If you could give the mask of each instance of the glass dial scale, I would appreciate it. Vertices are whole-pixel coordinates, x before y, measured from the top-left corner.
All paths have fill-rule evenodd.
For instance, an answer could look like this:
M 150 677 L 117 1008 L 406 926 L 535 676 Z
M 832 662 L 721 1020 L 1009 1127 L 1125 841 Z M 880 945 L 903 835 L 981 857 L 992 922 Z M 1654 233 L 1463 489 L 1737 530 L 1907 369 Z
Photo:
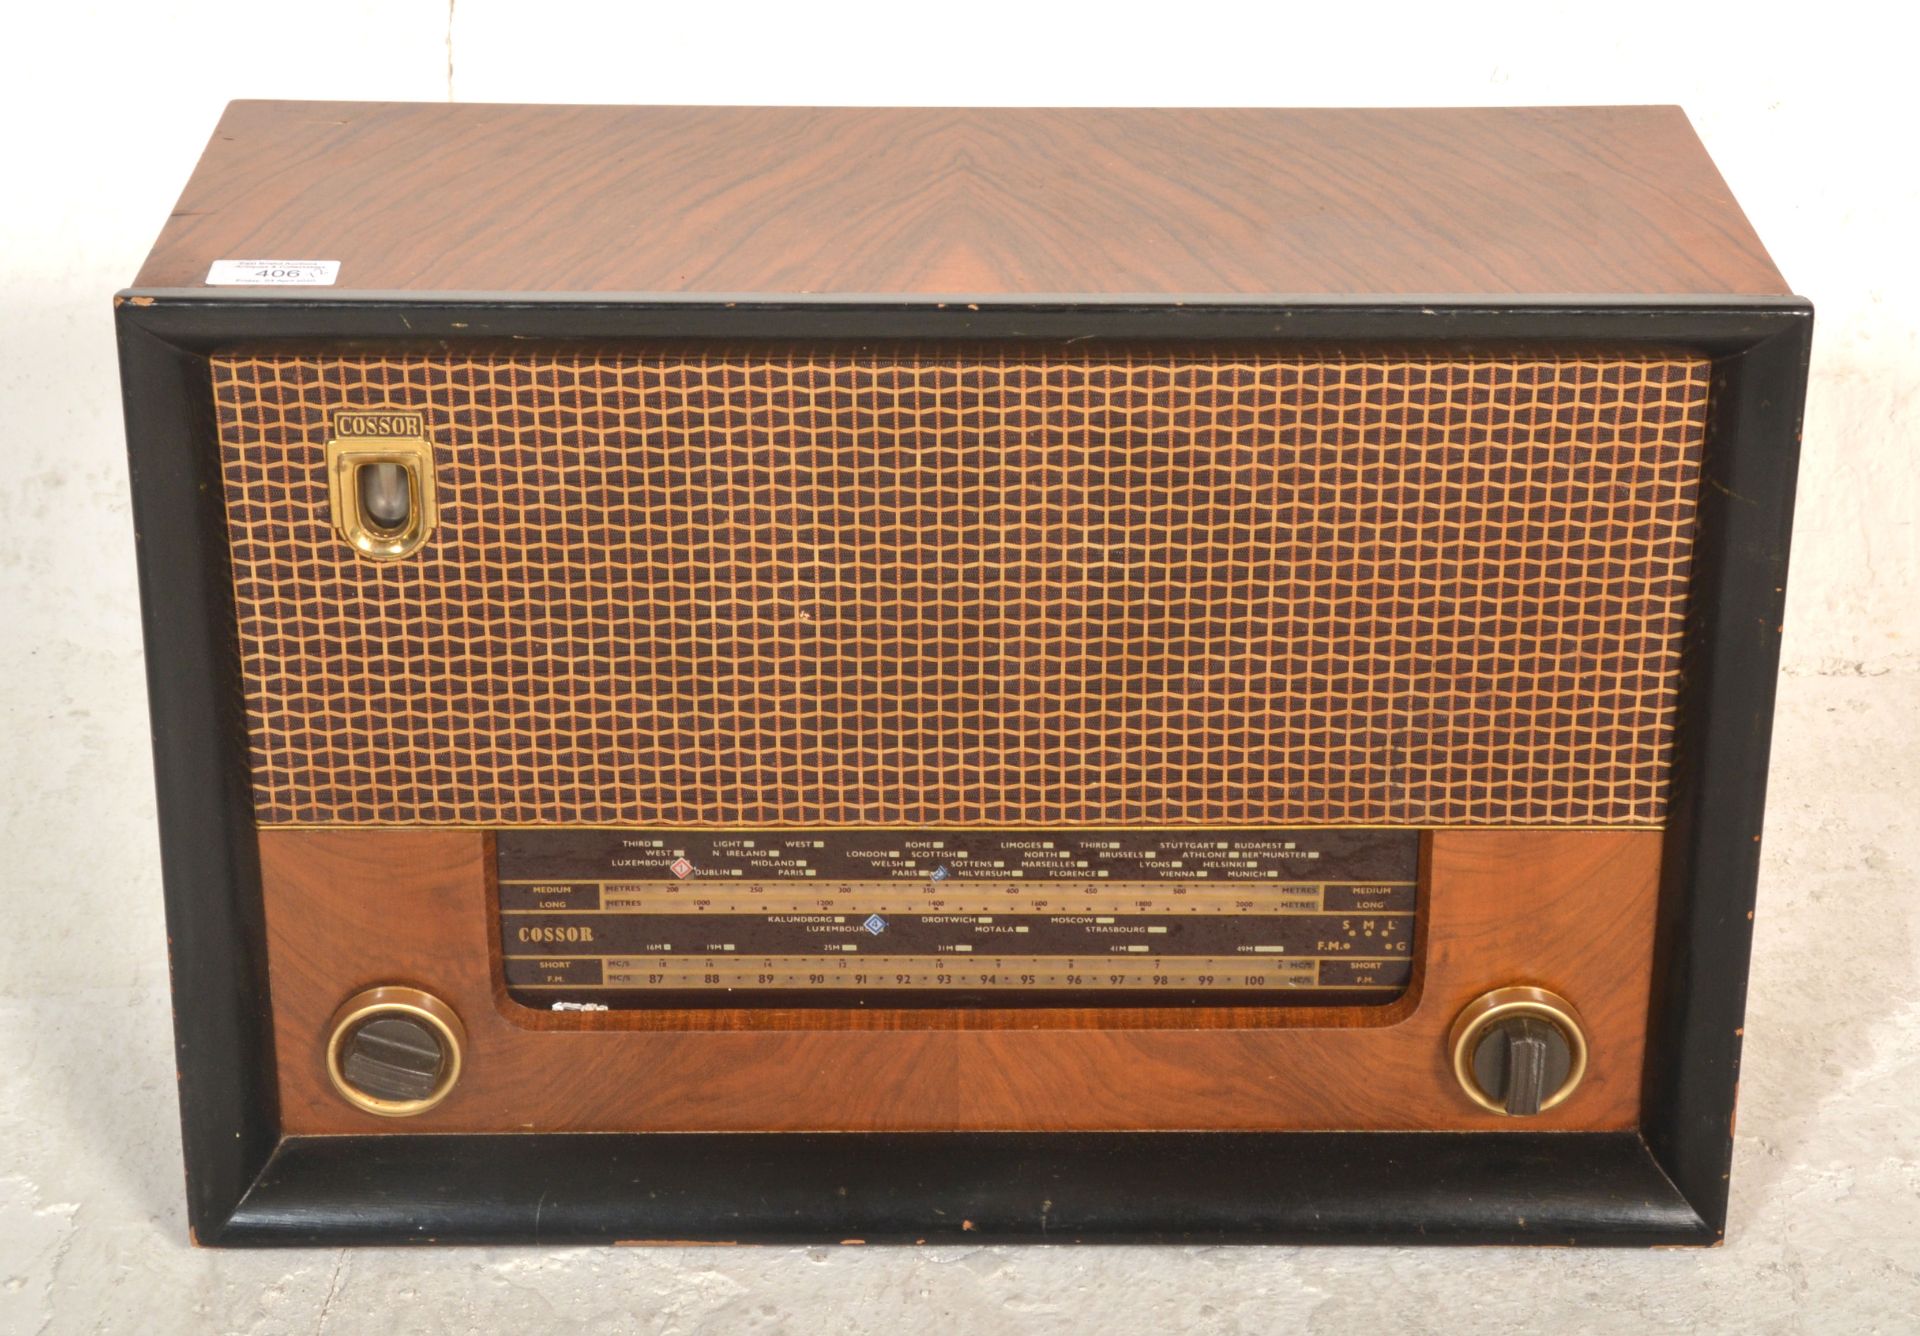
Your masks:
M 502 953 L 509 992 L 527 1006 L 613 1008 L 744 1005 L 1096 1005 L 1249 1000 L 1288 1004 L 1385 1002 L 1401 994 L 1410 975 L 1416 904 L 1417 832 L 1397 831 L 754 832 L 516 831 L 496 835 Z

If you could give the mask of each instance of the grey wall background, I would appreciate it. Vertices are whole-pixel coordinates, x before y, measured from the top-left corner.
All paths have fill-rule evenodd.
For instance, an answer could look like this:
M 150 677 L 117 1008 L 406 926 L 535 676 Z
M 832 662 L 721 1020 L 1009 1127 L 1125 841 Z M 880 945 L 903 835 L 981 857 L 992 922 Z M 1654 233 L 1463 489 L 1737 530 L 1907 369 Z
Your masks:
M 1920 762 L 1916 426 L 1920 423 L 1920 207 L 1907 41 L 1879 4 L 1583 5 L 728 4 L 715 6 L 462 0 L 152 3 L 23 8 L 0 51 L 0 691 L 0 906 L 0 1331 L 894 1331 L 915 1325 L 1015 1331 L 1459 1331 L 1471 1325 L 1576 1330 L 1910 1331 L 1920 1327 L 1920 1009 L 1913 1000 L 1920 908 L 1913 812 Z M 185 1246 L 137 612 L 108 296 L 130 279 L 226 100 L 237 96 L 512 101 L 1285 105 L 1677 102 L 1685 106 L 1786 275 L 1820 307 L 1730 1242 L 1718 1253 L 842 1250 L 205 1254 Z

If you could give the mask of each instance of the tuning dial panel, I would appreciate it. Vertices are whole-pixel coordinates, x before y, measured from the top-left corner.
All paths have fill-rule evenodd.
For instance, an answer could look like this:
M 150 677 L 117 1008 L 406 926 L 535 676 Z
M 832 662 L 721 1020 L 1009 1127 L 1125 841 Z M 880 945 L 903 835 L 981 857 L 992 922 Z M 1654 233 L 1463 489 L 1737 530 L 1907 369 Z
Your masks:
M 465 1040 L 464 1031 L 455 1013 L 442 1001 L 417 989 L 391 985 L 369 989 L 345 1001 L 330 1021 L 326 1059 L 329 1076 L 337 1093 L 364 1112 L 385 1117 L 407 1117 L 422 1113 L 443 1101 L 459 1080 Z
M 1467 1097 L 1489 1111 L 1512 1117 L 1528 1117 L 1548 1110 L 1567 1100 L 1584 1078 L 1588 1056 L 1584 1029 L 1576 1010 L 1565 999 L 1538 987 L 1514 986 L 1484 994 L 1463 1010 L 1451 1030 L 1450 1043 L 1454 1073 Z

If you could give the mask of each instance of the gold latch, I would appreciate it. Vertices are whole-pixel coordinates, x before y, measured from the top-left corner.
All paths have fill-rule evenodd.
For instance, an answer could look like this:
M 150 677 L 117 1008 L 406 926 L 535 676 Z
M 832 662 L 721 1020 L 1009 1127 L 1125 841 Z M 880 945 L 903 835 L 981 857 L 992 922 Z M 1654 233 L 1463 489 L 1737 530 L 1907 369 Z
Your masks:
M 435 518 L 433 457 L 422 412 L 402 410 L 368 410 L 334 413 L 325 453 L 332 521 L 339 533 L 361 554 L 374 560 L 397 560 L 419 550 L 431 534 Z

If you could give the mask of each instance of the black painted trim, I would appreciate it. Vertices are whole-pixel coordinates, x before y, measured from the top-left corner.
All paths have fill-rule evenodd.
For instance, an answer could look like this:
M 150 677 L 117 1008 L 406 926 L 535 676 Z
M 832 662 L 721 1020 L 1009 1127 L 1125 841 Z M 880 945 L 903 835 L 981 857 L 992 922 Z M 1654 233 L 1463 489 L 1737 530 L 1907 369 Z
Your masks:
M 1676 727 L 1642 1124 L 1649 1143 L 1712 1228 L 1725 1230 L 1736 1101 L 1803 406 L 1811 339 L 1810 310 L 1776 333 L 1719 359 L 1715 365 Z
M 208 361 L 203 355 L 157 336 L 126 318 L 122 306 L 119 337 L 149 697 L 190 1224 L 199 1240 L 218 1232 L 278 1141 L 277 1088 L 269 1023 L 265 939 L 243 698 Z
M 724 1134 L 308 1137 L 288 1139 L 241 1205 L 223 1242 L 290 1246 L 365 1242 L 566 1243 L 629 1241 L 941 1243 L 1021 1242 L 1216 1243 L 1385 1242 L 1587 1244 L 1702 1243 L 1712 1236 L 1634 1134 L 1128 1133 Z
M 327 297 L 131 292 L 117 305 L 148 659 L 191 1224 L 199 1242 L 226 1244 L 623 1239 L 1253 1241 L 1666 1244 L 1712 1242 L 1722 1231 L 1778 639 L 1811 311 L 1800 299 L 1371 302 L 1367 300 L 977 302 L 758 300 Z M 1283 341 L 1298 345 L 1445 346 L 1454 353 L 1597 345 L 1703 350 L 1717 360 L 1677 738 L 1642 1134 L 1513 1133 L 702 1135 L 280 1137 L 246 742 L 206 355 L 235 343 L 445 346 L 492 339 L 586 341 L 698 338 Z
M 837 302 L 789 299 L 711 303 L 641 297 L 630 301 L 531 301 L 521 297 L 366 301 L 219 298 L 179 300 L 133 291 L 122 295 L 122 311 L 162 338 L 205 351 L 235 342 L 392 341 L 698 339 L 994 339 L 1294 340 L 1321 344 L 1353 341 L 1460 344 L 1469 352 L 1483 344 L 1680 344 L 1716 353 L 1735 352 L 1780 331 L 1782 319 L 1807 308 L 1799 301 L 1731 299 L 1715 304 L 1508 304 L 1467 302 L 1414 305 L 1318 300 L 1262 305 L 1201 299 L 1175 304 L 1122 301 L 928 304 L 916 301 Z

